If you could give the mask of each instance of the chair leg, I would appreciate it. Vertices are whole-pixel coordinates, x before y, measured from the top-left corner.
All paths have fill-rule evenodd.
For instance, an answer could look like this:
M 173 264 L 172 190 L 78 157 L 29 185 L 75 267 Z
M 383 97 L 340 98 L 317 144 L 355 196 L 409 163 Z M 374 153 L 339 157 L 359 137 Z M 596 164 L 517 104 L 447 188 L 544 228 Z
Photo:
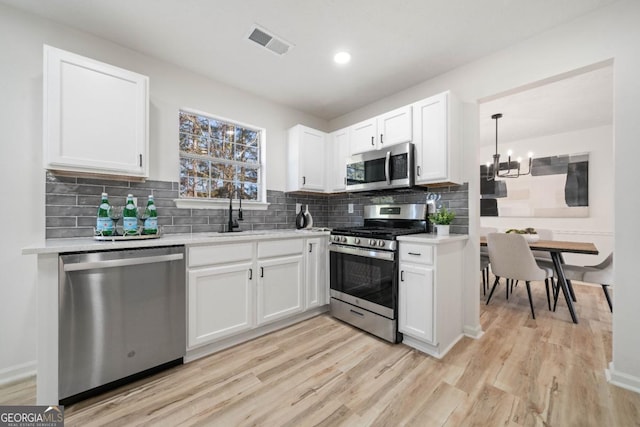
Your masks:
M 609 292 L 608 291 L 608 286 L 610 285 L 603 284 L 601 285 L 606 298 L 608 304 L 611 312 L 612 312 L 612 303 Z
M 485 268 L 481 271 L 482 275 L 483 291 L 483 295 L 486 296 L 487 282 L 487 268 Z
M 530 304 L 531 311 L 533 319 L 535 319 L 534 307 L 533 306 L 532 297 L 530 287 L 530 283 L 529 281 L 525 281 Z
M 496 279 L 492 288 L 490 292 L 487 300 L 486 305 L 489 303 L 494 291 L 497 286 L 499 282 L 499 278 L 500 277 L 496 276 Z
M 551 310 L 550 292 L 549 287 L 549 279 L 545 279 L 545 284 L 546 294 L 548 305 L 549 310 Z

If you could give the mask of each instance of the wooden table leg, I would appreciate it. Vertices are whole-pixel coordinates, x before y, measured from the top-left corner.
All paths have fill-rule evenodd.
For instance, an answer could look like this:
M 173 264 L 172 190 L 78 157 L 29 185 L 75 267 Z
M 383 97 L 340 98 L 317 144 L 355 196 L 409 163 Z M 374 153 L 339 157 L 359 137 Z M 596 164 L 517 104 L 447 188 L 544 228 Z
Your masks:
M 558 283 L 562 290 L 565 300 L 567 303 L 573 322 L 573 323 L 577 324 L 578 322 L 573 303 L 567 283 L 567 280 L 563 270 L 561 256 L 560 252 L 551 252 L 551 255 L 558 278 Z

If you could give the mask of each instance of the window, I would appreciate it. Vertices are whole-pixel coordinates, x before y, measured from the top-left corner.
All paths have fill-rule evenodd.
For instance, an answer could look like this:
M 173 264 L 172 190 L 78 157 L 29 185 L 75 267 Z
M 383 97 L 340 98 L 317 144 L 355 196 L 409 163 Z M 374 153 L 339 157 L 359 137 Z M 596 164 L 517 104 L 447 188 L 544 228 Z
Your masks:
M 260 129 L 199 113 L 181 110 L 179 116 L 180 197 L 194 199 L 228 199 L 230 195 L 246 200 L 263 201 L 263 182 L 261 164 L 261 153 L 264 131 Z

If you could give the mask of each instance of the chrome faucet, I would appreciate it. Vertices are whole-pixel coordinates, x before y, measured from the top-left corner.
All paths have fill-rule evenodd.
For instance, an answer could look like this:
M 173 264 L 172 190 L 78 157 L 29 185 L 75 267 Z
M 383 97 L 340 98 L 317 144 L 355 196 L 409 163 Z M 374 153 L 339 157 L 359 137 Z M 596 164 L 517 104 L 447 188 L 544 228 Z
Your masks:
M 241 194 L 238 190 L 230 192 L 229 201 L 230 199 L 229 208 L 229 212 L 228 227 L 227 232 L 233 232 L 235 228 L 239 228 L 238 221 L 243 221 L 242 206 L 242 199 Z M 232 202 L 234 193 L 238 193 L 239 205 L 238 215 L 237 220 L 233 220 L 233 213 Z

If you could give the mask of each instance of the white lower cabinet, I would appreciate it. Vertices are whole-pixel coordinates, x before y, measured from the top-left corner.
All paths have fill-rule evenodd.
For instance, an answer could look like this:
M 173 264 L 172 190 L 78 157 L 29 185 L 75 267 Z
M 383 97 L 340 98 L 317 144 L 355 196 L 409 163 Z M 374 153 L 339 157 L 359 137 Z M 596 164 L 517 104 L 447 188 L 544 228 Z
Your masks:
M 317 238 L 311 238 L 306 240 L 305 265 L 306 276 L 305 280 L 306 286 L 306 298 L 305 309 L 313 308 L 327 304 L 328 302 L 327 294 L 329 285 L 328 282 L 328 241 L 326 237 L 319 237 Z
M 244 333 L 258 335 L 263 332 L 262 326 L 281 321 L 313 309 L 319 311 L 326 304 L 327 284 L 326 275 L 328 260 L 327 248 L 328 236 L 281 239 L 219 243 L 188 247 L 187 271 L 188 287 L 188 350 L 199 349 L 208 344 L 224 342 L 235 339 Z
M 438 358 L 443 357 L 463 335 L 462 306 L 462 250 L 465 241 L 456 239 L 427 243 L 403 241 L 401 236 L 399 247 L 400 258 L 399 271 L 399 330 L 403 335 L 403 343 Z
M 257 287 L 257 324 L 260 325 L 283 318 L 296 313 L 303 311 L 303 259 L 302 254 L 298 255 L 258 261 L 258 267 L 259 275 Z
M 399 331 L 433 344 L 435 334 L 434 329 L 435 323 L 433 306 L 434 298 L 433 273 L 433 268 L 425 266 L 403 263 L 400 268 L 400 272 L 401 276 L 399 286 Z
M 251 329 L 254 325 L 253 316 L 253 297 L 251 276 L 253 264 L 250 262 L 201 269 L 190 271 L 188 275 L 189 290 L 188 309 L 189 318 L 188 322 L 189 328 L 188 345 L 191 347 L 229 336 L 236 333 Z

